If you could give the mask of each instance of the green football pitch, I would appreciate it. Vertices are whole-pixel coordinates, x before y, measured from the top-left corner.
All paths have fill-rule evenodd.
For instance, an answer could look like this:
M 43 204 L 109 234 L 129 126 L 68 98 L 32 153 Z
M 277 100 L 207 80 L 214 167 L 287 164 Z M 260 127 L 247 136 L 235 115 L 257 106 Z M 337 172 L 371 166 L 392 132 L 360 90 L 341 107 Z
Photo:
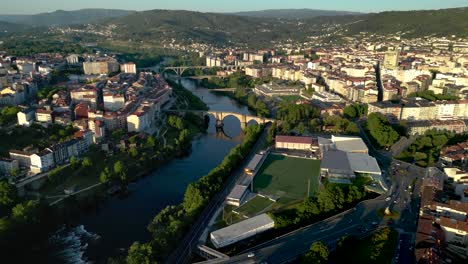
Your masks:
M 248 217 L 252 217 L 271 206 L 274 202 L 266 198 L 259 196 L 257 196 L 252 199 L 237 209 L 235 210 L 239 212 L 239 213 Z
M 292 199 L 301 199 L 307 196 L 308 182 L 310 185 L 310 196 L 314 196 L 319 187 L 320 161 L 316 160 L 301 158 L 289 157 L 281 155 L 270 154 L 266 159 L 261 168 L 254 179 L 254 191 L 259 193 Z

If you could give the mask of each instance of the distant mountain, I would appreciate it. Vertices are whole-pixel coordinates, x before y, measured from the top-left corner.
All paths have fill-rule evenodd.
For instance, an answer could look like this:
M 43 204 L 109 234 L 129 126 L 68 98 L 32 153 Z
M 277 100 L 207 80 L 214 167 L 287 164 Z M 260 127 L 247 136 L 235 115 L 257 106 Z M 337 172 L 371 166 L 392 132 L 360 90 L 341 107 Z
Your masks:
M 305 40 L 310 36 L 322 36 L 325 30 L 329 30 L 330 26 L 335 29 L 342 28 L 338 31 L 343 35 L 350 35 L 365 32 L 380 34 L 386 34 L 404 32 L 407 37 L 418 37 L 430 35 L 445 36 L 455 35 L 462 36 L 468 36 L 468 8 L 450 9 L 422 11 L 388 12 L 365 14 L 333 15 L 299 19 L 279 19 L 268 17 L 262 17 L 215 13 L 205 13 L 188 11 L 166 10 L 154 10 L 139 12 L 126 16 L 107 20 L 103 25 L 115 25 L 113 32 L 115 38 L 125 40 L 131 39 L 138 41 L 158 41 L 162 43 L 171 44 L 173 39 L 178 43 L 202 42 L 220 45 L 271 46 L 272 42 L 291 40 L 300 42 Z
M 41 26 L 64 25 L 96 23 L 106 19 L 126 16 L 135 12 L 133 11 L 107 9 L 80 9 L 82 10 L 69 11 L 59 10 L 48 13 L 43 13 L 32 15 L 0 15 L 0 21 L 10 22 L 11 23 L 23 24 L 31 26 Z
M 455 35 L 462 36 L 468 36 L 468 7 L 458 8 L 435 10 L 407 11 L 397 11 L 368 14 L 362 16 L 358 16 L 359 22 L 354 23 L 347 26 L 349 34 L 353 34 L 361 32 L 368 32 L 382 34 L 405 32 L 408 37 L 417 37 L 430 35 L 445 36 Z
M 275 19 L 248 17 L 227 14 L 213 13 L 205 13 L 188 11 L 166 10 L 151 10 L 149 11 L 137 12 L 128 16 L 109 20 L 105 23 L 118 26 L 113 31 L 116 38 L 127 39 L 157 41 L 175 39 L 179 42 L 188 42 L 192 41 L 201 42 L 207 42 L 215 44 L 259 43 L 269 43 L 276 40 L 285 38 L 297 33 L 295 28 L 288 26 L 288 22 L 279 22 Z M 300 36 L 294 36 L 295 39 Z
M 235 15 L 252 17 L 267 18 L 293 19 L 305 19 L 323 16 L 332 16 L 353 15 L 362 14 L 355 12 L 339 11 L 327 10 L 305 9 L 271 9 L 269 10 L 251 11 L 231 13 Z

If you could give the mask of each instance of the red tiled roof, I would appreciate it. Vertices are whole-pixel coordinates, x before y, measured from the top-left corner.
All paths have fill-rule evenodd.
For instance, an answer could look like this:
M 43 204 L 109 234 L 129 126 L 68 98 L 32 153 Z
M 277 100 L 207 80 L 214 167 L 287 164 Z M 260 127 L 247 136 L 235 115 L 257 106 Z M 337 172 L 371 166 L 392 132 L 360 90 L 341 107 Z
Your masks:
M 291 136 L 287 136 L 277 135 L 275 141 L 278 142 L 292 143 L 307 144 L 312 144 L 313 142 L 313 138 L 311 137 L 305 137 Z

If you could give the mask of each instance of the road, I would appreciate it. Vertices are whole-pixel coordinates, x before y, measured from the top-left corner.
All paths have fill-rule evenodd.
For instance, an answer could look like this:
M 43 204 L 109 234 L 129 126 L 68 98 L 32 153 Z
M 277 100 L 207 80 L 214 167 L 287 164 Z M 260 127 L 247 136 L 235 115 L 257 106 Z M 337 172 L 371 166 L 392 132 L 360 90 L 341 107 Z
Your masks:
M 268 124 L 251 150 L 248 156 L 244 160 L 242 164 L 232 173 L 226 182 L 223 189 L 214 197 L 206 207 L 198 218 L 197 221 L 192 224 L 192 228 L 181 242 L 178 247 L 169 257 L 166 261 L 166 263 L 186 263 L 190 258 L 191 252 L 193 247 L 197 246 L 199 239 L 208 225 L 211 217 L 219 207 L 223 205 L 227 196 L 239 178 L 243 176 L 244 171 L 243 170 L 256 153 L 262 149 L 266 142 L 267 128 L 272 124 Z
M 213 260 L 206 263 L 285 263 L 293 260 L 307 251 L 312 243 L 318 241 L 322 241 L 330 245 L 334 244 L 342 237 L 348 235 L 362 236 L 370 233 L 379 227 L 387 225 L 374 211 L 385 207 L 390 203 L 385 200 L 385 196 L 380 196 L 379 198 L 362 202 L 355 208 L 334 216 L 322 221 L 300 229 L 274 239 L 254 247 L 228 259 Z

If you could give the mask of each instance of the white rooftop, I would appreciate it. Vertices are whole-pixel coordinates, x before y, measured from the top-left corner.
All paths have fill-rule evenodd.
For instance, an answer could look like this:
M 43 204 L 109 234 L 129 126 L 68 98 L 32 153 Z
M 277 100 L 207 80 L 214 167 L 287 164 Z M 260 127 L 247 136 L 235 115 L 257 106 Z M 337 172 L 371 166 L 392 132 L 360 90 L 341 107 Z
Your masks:
M 351 167 L 354 172 L 363 173 L 376 174 L 380 175 L 381 171 L 379 166 L 375 158 L 367 154 L 359 153 L 347 153 L 348 159 Z
M 266 214 L 263 214 L 256 216 L 240 222 L 218 230 L 212 232 L 210 236 L 212 241 L 216 244 L 221 245 L 231 242 L 238 241 L 245 238 L 255 235 L 259 230 L 263 231 L 274 227 L 274 221 Z
M 227 198 L 230 199 L 235 199 L 240 200 L 244 194 L 247 188 L 247 186 L 239 185 L 238 184 L 234 186 L 234 187 L 231 191 Z
M 368 149 L 366 145 L 360 137 L 342 137 L 332 136 L 332 142 L 334 143 L 337 150 L 341 150 L 347 152 L 368 152 Z

